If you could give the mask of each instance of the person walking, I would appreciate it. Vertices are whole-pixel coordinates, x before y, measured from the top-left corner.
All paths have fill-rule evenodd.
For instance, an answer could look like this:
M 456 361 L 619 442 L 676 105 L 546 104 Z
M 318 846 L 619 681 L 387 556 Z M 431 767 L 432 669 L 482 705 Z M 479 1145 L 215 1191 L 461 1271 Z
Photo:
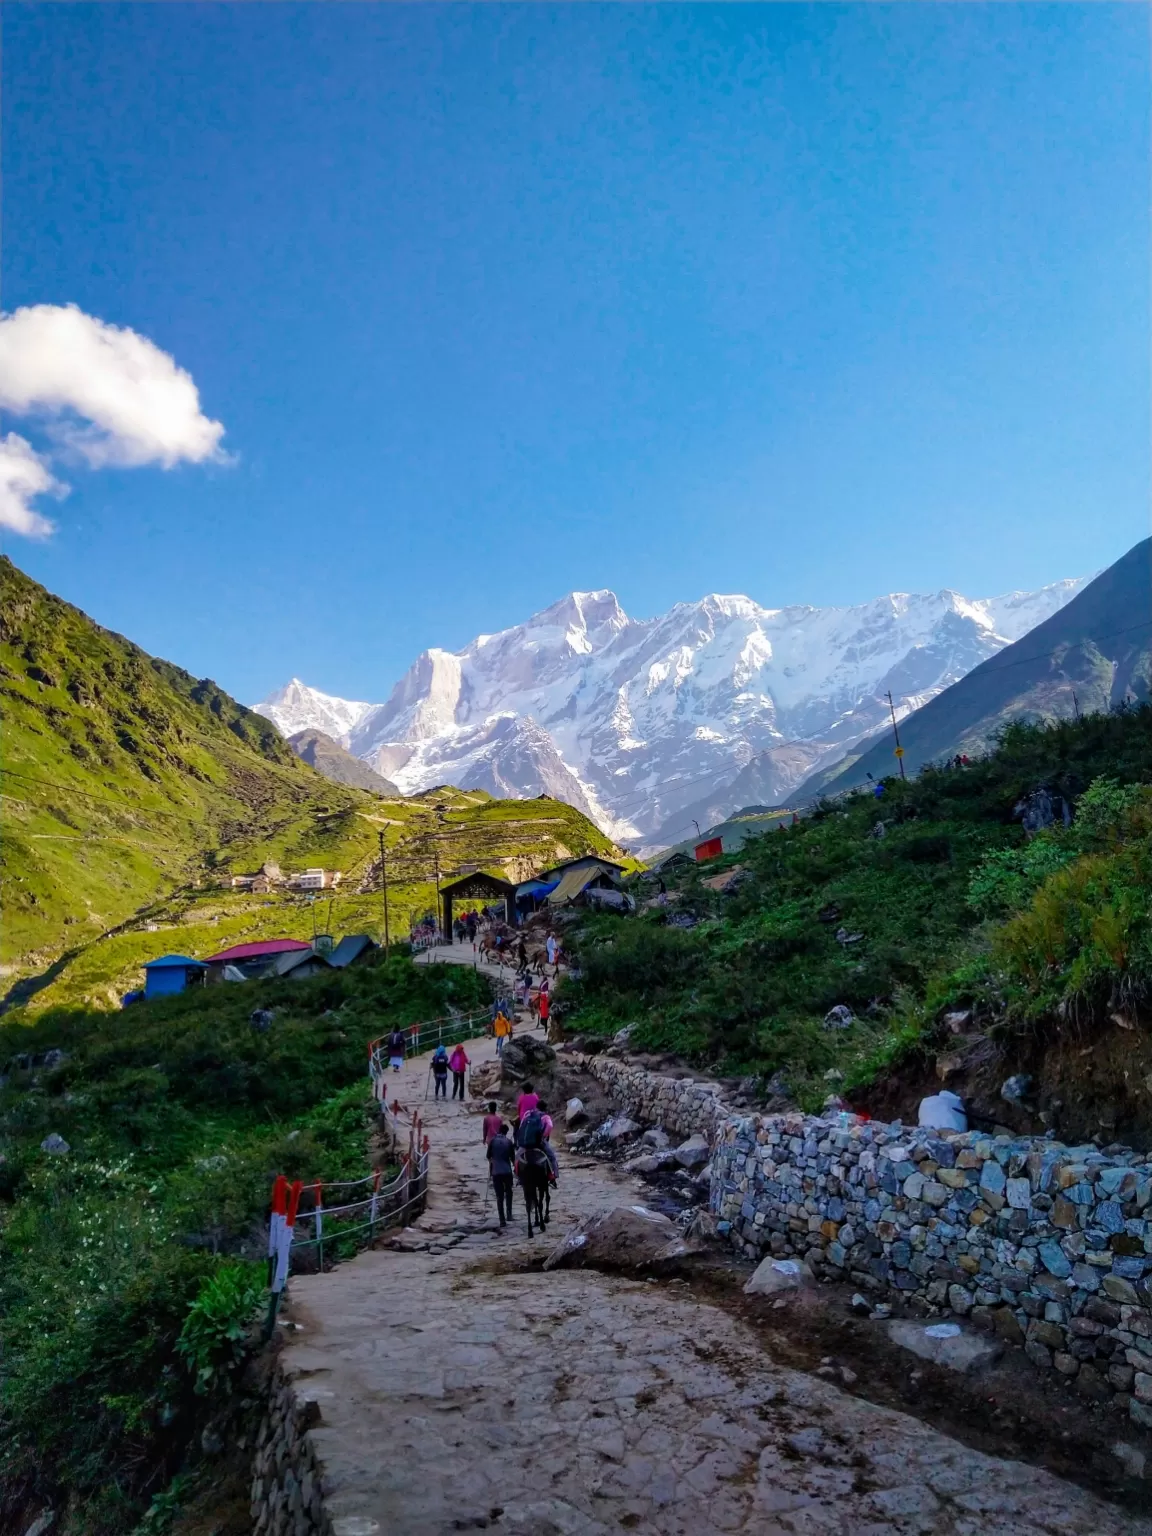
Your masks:
M 547 988 L 542 986 L 538 1000 L 538 1026 L 547 1032 L 550 1015 L 550 994 Z
M 512 1215 L 512 1206 L 516 1149 L 510 1136 L 508 1123 L 500 1120 L 497 1132 L 488 1142 L 486 1155 L 489 1163 L 490 1174 L 495 1191 L 500 1228 L 504 1228 Z
M 496 1041 L 496 1057 L 502 1057 L 507 1039 L 512 1034 L 512 1024 L 506 1013 L 502 1009 L 497 1015 L 493 1028 Z
M 398 1073 L 404 1065 L 406 1050 L 406 1041 L 403 1033 L 398 1027 L 389 1035 L 387 1044 L 390 1064 L 393 1071 Z
M 555 966 L 556 962 L 557 948 L 557 941 L 554 935 L 549 933 L 547 937 L 545 946 L 548 965 Z
M 457 1044 L 449 1060 L 449 1067 L 453 1075 L 452 1098 L 463 1101 L 465 1097 L 465 1075 L 470 1062 L 462 1044 Z
M 498 1134 L 502 1123 L 496 1101 L 489 1101 L 482 1125 L 482 1138 L 486 1147 L 494 1135 Z
M 435 1081 L 434 1099 L 447 1098 L 447 1079 L 449 1068 L 449 1058 L 445 1047 L 441 1044 L 434 1053 L 431 1064 L 431 1070 Z

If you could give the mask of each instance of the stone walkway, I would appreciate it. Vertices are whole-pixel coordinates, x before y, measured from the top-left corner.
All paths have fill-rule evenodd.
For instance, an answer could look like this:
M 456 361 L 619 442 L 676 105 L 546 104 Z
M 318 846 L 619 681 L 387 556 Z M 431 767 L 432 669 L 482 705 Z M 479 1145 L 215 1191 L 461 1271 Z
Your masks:
M 842 1392 L 828 1382 L 776 1366 L 751 1328 L 693 1295 L 687 1284 L 635 1281 L 583 1271 L 507 1273 L 511 1263 L 545 1252 L 573 1218 L 606 1205 L 644 1202 L 643 1188 L 611 1167 L 564 1153 L 549 1237 L 528 1242 L 521 1211 L 506 1235 L 493 1230 L 478 1115 L 454 1103 L 423 1101 L 428 1059 L 420 1057 L 390 1085 L 389 1097 L 425 1108 L 432 1147 L 430 1208 L 398 1249 L 369 1252 L 327 1274 L 292 1278 L 291 1314 L 303 1330 L 290 1336 L 284 1362 L 321 1411 L 313 1437 L 325 1470 L 335 1536 L 421 1536 L 480 1529 L 531 1536 L 592 1536 L 621 1530 L 656 1536 L 735 1532 L 758 1536 L 1122 1536 L 1152 1536 L 1152 1523 L 1126 1514 L 1042 1470 L 985 1456 L 907 1417 Z M 491 1041 L 468 1046 L 474 1064 L 491 1058 Z

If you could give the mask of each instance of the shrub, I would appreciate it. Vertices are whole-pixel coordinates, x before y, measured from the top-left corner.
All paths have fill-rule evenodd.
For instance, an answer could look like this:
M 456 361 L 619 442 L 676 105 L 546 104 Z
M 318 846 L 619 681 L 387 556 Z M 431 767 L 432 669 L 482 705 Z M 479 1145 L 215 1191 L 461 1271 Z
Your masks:
M 226 1261 L 204 1279 L 189 1310 L 176 1345 L 177 1351 L 193 1371 L 196 1393 L 204 1394 L 227 1383 L 247 1355 L 253 1342 L 253 1322 L 266 1297 L 266 1272 L 263 1264 Z

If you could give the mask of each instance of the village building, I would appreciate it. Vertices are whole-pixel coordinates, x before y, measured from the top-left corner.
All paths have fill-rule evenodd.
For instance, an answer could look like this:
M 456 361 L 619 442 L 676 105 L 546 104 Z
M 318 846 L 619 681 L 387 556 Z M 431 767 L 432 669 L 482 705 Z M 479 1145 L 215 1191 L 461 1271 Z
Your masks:
M 307 942 L 284 938 L 259 941 L 233 946 L 209 957 L 206 963 L 208 968 L 206 979 L 210 982 L 238 979 L 249 979 L 269 973 L 279 955 L 291 952 L 311 952 L 313 946 Z M 225 976 L 226 971 L 232 971 L 234 975 Z
M 598 855 L 586 855 L 563 863 L 543 872 L 540 881 L 553 886 L 544 899 L 549 907 L 558 908 L 576 904 L 611 907 L 620 910 L 630 910 L 635 904 L 622 887 L 623 865 Z
M 305 891 L 312 891 L 332 888 L 339 884 L 342 877 L 342 871 L 331 871 L 320 868 L 309 868 L 288 878 L 288 883 L 292 888 Z
M 371 963 L 379 951 L 379 945 L 366 934 L 345 936 L 326 957 L 334 968 L 342 969 L 350 966 Z
M 207 965 L 188 956 L 177 954 L 168 954 L 149 962 L 144 967 L 146 977 L 144 995 L 148 999 L 164 995 L 173 995 L 184 991 L 189 987 L 203 984 L 207 970 Z

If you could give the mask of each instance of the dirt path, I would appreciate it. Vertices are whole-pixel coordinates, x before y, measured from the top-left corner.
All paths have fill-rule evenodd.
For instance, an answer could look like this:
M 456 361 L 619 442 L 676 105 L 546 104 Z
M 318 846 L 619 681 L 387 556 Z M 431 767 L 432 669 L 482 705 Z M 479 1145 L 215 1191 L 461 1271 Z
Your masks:
M 456 1103 L 425 1105 L 432 1148 L 430 1209 L 402 1241 L 416 1249 L 371 1251 L 325 1275 L 295 1277 L 291 1284 L 291 1315 L 302 1327 L 286 1347 L 286 1363 L 321 1410 L 315 1445 L 325 1464 L 335 1536 L 430 1536 L 476 1528 L 535 1536 L 588 1536 L 626 1530 L 653 1536 L 696 1536 L 728 1531 L 758 1536 L 912 1536 L 1152 1536 L 1152 1522 L 1136 1519 L 1040 1469 L 983 1455 L 904 1415 L 841 1392 L 827 1381 L 777 1366 L 752 1328 L 678 1284 L 632 1281 L 587 1271 L 511 1272 L 540 1255 L 576 1216 L 605 1205 L 644 1202 L 643 1188 L 611 1167 L 564 1153 L 551 1237 L 529 1244 L 521 1213 L 506 1235 L 494 1231 L 477 1115 Z M 389 1097 L 422 1107 L 428 1058 L 419 1058 L 390 1085 Z M 491 1058 L 494 1046 L 485 1040 L 468 1047 L 474 1063 Z

